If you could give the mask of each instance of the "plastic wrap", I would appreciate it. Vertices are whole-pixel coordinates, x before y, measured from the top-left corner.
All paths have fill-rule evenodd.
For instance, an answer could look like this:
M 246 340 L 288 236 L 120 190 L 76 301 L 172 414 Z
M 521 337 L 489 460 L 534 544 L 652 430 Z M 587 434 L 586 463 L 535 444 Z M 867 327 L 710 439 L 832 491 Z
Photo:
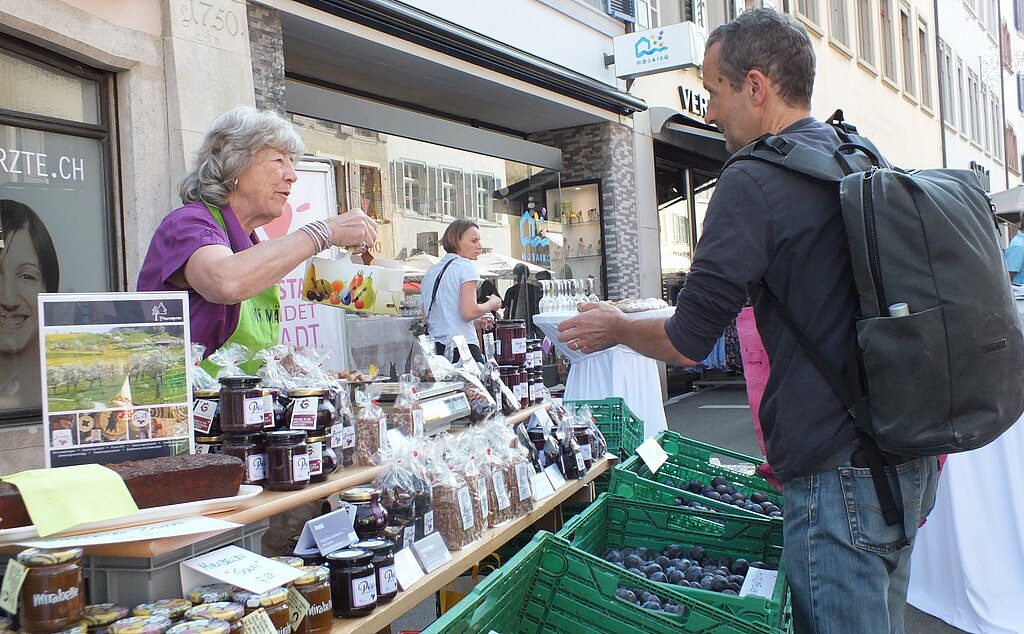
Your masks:
M 423 435 L 423 421 L 422 412 L 417 416 L 416 412 L 419 408 L 418 399 L 416 395 L 416 386 L 420 383 L 419 379 L 411 374 L 403 374 L 399 379 L 399 390 L 390 413 L 390 420 L 391 428 L 401 431 L 405 436 L 410 438 Z
M 427 335 L 420 335 L 416 340 L 413 346 L 410 366 L 412 374 L 424 382 L 442 382 L 450 380 L 454 373 L 454 368 L 449 360 L 434 353 L 434 342 Z
M 213 364 L 220 367 L 216 374 L 216 378 L 227 376 L 243 376 L 247 373 L 241 368 L 242 364 L 249 360 L 249 351 L 247 347 L 241 344 L 235 343 L 227 343 L 208 357 L 209 361 Z
M 472 422 L 477 423 L 485 421 L 498 413 L 496 404 L 491 395 L 481 382 L 478 376 L 469 371 L 465 365 L 456 369 L 459 378 L 463 383 L 463 390 L 469 403 L 471 411 L 468 417 Z
M 388 538 L 394 540 L 398 548 L 408 547 L 415 539 L 417 516 L 417 500 L 428 490 L 428 486 L 416 472 L 412 460 L 412 449 L 408 442 L 399 447 L 393 445 L 381 449 L 376 460 L 387 469 L 374 480 L 373 487 L 381 491 L 381 503 L 388 512 L 389 522 L 385 530 Z
M 355 445 L 353 457 L 353 461 L 356 466 L 369 466 L 373 464 L 373 457 L 387 442 L 387 417 L 377 403 L 380 393 L 380 387 L 371 385 L 356 391 L 356 401 L 359 408 L 355 423 Z
M 434 527 L 439 533 L 450 550 L 459 550 L 475 540 L 475 516 L 471 490 L 464 477 L 452 466 L 439 463 L 433 473 L 432 486 L 432 495 Z
M 194 389 L 219 389 L 219 382 L 204 369 L 200 364 L 204 358 L 205 350 L 205 346 L 197 343 L 191 343 L 191 356 L 193 364 L 191 380 Z

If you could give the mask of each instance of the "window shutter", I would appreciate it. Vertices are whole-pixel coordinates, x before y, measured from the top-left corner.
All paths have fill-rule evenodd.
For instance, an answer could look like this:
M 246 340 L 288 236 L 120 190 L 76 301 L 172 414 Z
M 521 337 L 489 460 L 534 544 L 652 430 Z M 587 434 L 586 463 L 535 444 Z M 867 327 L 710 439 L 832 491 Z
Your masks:
M 391 161 L 390 166 L 391 186 L 392 188 L 390 192 L 395 209 L 404 210 L 404 199 L 403 168 L 400 161 Z
M 471 174 L 463 174 L 463 190 L 465 202 L 465 216 L 469 218 L 475 218 L 479 216 L 476 207 L 475 175 Z
M 606 0 L 605 4 L 606 12 L 614 17 L 624 21 L 632 23 L 636 22 L 636 5 L 635 0 Z
M 360 170 L 358 163 L 352 162 L 347 162 L 346 167 L 346 210 L 362 209 L 362 204 Z
M 382 219 L 389 219 L 393 217 L 394 207 L 394 199 L 392 195 L 392 181 L 389 170 L 381 170 L 379 174 L 380 181 L 381 201 L 381 209 Z
M 460 170 L 454 172 L 453 182 L 455 202 L 455 217 L 462 218 L 466 217 L 466 204 L 464 183 L 465 179 L 465 174 Z
M 440 199 L 440 187 L 439 183 L 440 175 L 440 171 L 435 166 L 426 168 L 427 175 L 426 200 L 423 208 L 425 213 L 432 217 L 438 217 L 442 215 Z

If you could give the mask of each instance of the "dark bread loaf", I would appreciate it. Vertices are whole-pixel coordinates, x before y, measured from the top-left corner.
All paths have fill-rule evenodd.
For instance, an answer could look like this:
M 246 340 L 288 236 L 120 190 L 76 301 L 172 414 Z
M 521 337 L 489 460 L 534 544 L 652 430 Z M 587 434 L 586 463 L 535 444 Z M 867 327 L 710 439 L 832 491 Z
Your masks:
M 157 458 L 104 465 L 121 476 L 139 509 L 234 496 L 238 494 L 243 474 L 243 463 L 238 457 L 216 454 L 202 454 Z M 16 486 L 5 482 L 0 482 L 0 530 L 33 524 Z

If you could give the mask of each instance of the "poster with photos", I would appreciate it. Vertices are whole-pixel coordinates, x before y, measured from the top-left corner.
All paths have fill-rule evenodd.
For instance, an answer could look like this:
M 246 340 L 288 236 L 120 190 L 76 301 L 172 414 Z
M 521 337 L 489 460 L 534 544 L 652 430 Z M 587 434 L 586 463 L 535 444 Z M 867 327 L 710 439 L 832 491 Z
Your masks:
M 45 294 L 39 296 L 40 365 L 42 385 L 45 459 L 48 468 L 93 463 L 104 464 L 191 453 L 193 447 L 191 402 L 188 298 L 185 292 L 153 292 L 147 293 Z

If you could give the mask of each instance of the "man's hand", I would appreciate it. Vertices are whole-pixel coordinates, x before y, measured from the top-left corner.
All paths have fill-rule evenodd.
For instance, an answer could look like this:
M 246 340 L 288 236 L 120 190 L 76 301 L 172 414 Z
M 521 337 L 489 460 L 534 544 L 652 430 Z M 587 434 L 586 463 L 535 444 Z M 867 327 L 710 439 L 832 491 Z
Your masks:
M 567 342 L 570 348 L 586 353 L 591 353 L 605 350 L 621 343 L 620 336 L 625 326 L 626 317 L 619 309 L 605 302 L 600 302 L 579 305 L 580 315 L 563 321 L 559 326 L 559 341 Z

